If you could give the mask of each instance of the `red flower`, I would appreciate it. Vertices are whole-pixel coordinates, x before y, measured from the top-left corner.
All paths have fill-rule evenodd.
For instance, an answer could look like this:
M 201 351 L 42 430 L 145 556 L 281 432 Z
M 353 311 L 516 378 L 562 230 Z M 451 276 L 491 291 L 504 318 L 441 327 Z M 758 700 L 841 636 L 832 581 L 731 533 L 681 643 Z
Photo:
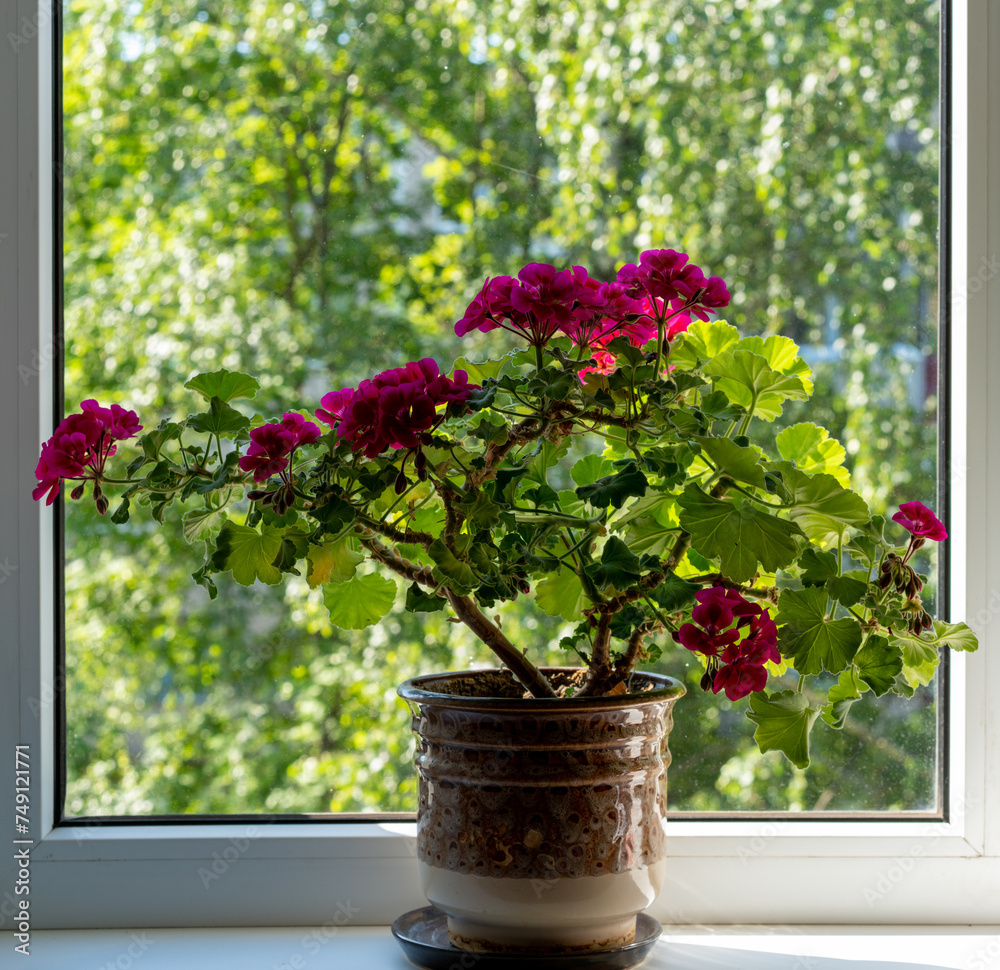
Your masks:
M 98 481 L 102 479 L 106 462 L 116 451 L 115 441 L 133 437 L 142 429 L 135 412 L 113 404 L 110 408 L 102 408 L 96 400 L 89 399 L 81 403 L 81 413 L 70 414 L 58 425 L 50 439 L 43 444 L 36 470 L 37 485 L 31 494 L 36 501 L 45 496 L 47 506 L 54 501 L 63 480 L 72 479 Z M 102 515 L 107 504 L 106 499 L 97 503 Z
M 941 541 L 947 538 L 948 534 L 944 526 L 928 508 L 918 501 L 912 501 L 900 505 L 900 511 L 892 516 L 892 520 L 898 523 L 908 530 L 914 538 Z
M 697 266 L 687 265 L 688 255 L 671 250 L 651 250 L 641 253 L 639 265 L 628 264 L 620 268 L 617 274 L 617 280 L 626 286 L 630 295 L 636 297 L 647 296 L 669 301 L 678 296 L 689 297 L 698 289 L 698 277 L 704 278 Z
M 739 700 L 750 692 L 764 689 L 767 679 L 766 661 L 782 662 L 777 647 L 777 628 L 768 611 L 745 599 L 735 590 L 717 586 L 695 593 L 698 604 L 692 611 L 693 623 L 684 624 L 673 637 L 687 648 L 709 657 L 709 667 L 702 685 L 716 693 L 724 690 L 729 700 Z
M 517 283 L 512 277 L 502 276 L 493 278 L 487 278 L 482 289 L 467 309 L 465 315 L 455 324 L 455 331 L 458 336 L 463 336 L 472 330 L 477 329 L 485 333 L 500 326 L 499 320 L 509 316 L 512 309 L 509 298 L 511 289 Z
M 440 374 L 437 363 L 432 359 L 426 358 L 398 368 L 385 371 L 360 383 L 357 389 L 347 389 L 324 396 L 322 403 L 331 411 L 316 412 L 319 418 L 332 426 L 336 423 L 338 437 L 348 439 L 355 450 L 364 449 L 366 457 L 373 458 L 388 448 L 413 448 L 419 443 L 419 434 L 429 432 L 437 421 L 436 408 L 443 405 L 463 403 L 477 385 L 469 385 L 467 372 L 458 370 L 452 378 Z
M 258 483 L 264 482 L 273 475 L 283 472 L 290 463 L 292 453 L 300 444 L 312 444 L 322 435 L 318 426 L 306 420 L 298 413 L 284 413 L 282 422 L 262 425 L 250 432 L 251 441 L 246 454 L 238 460 L 241 470 L 253 472 L 254 481 Z

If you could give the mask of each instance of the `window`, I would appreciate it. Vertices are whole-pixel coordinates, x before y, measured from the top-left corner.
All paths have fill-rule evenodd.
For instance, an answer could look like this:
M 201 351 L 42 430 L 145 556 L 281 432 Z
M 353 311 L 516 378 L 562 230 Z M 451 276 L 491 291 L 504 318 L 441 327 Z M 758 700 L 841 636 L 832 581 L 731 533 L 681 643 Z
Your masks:
M 360 907 L 359 923 L 385 922 L 420 902 L 413 877 L 410 826 L 381 823 L 269 825 L 265 819 L 187 826 L 154 823 L 125 827 L 53 827 L 54 749 L 51 582 L 51 519 L 28 496 L 38 443 L 51 425 L 51 272 L 50 205 L 51 8 L 25 5 L 0 13 L 0 38 L 31 37 L 0 61 L 0 129 L 18 134 L 0 144 L 3 170 L 17 174 L 0 187 L 0 259 L 2 305 L 17 307 L 15 353 L 4 360 L 4 454 L 18 456 L 2 468 L 8 496 L 0 521 L 0 559 L 9 550 L 0 600 L 15 675 L 2 683 L 5 750 L 27 744 L 32 767 L 33 902 L 37 902 L 35 926 L 202 925 L 323 922 L 341 899 Z M 954 533 L 953 612 L 968 618 L 984 639 L 980 653 L 953 664 L 949 813 L 947 823 L 689 822 L 674 824 L 672 881 L 653 912 L 663 920 L 682 922 L 772 921 L 971 922 L 996 920 L 992 902 L 1000 877 L 1000 839 L 995 810 L 1000 789 L 1000 751 L 986 730 L 987 700 L 1000 685 L 991 652 L 994 589 L 1000 589 L 1000 562 L 987 545 L 996 525 L 986 483 L 997 445 L 985 433 L 998 419 L 999 400 L 988 379 L 1000 364 L 989 343 L 986 295 L 994 286 L 991 253 L 999 226 L 989 220 L 989 172 L 1000 167 L 984 135 L 1000 118 L 1000 104 L 990 95 L 1000 51 L 1000 19 L 985 4 L 953 11 L 954 174 L 951 182 L 955 220 L 951 249 L 954 313 L 952 466 L 956 489 L 951 517 Z M 8 818 L 13 819 L 12 784 L 4 787 Z M 811 892 L 800 890 L 806 872 Z
M 772 424 L 754 423 L 754 439 L 767 446 L 780 425 L 816 420 L 847 446 L 855 486 L 879 513 L 917 496 L 933 505 L 936 440 L 937 141 L 939 4 L 717 3 L 629 3 L 613 18 L 598 0 L 410 5 L 393 0 L 294 6 L 268 0 L 237 10 L 198 0 L 121 4 L 111 0 L 74 0 L 63 22 L 65 395 L 68 409 L 91 396 L 137 409 L 147 428 L 201 409 L 195 394 L 180 387 L 194 371 L 226 367 L 260 376 L 265 385 L 244 410 L 268 416 L 317 404 L 322 393 L 413 358 L 481 357 L 486 336 L 456 340 L 451 327 L 486 274 L 514 273 L 529 259 L 584 266 L 603 279 L 646 247 L 676 246 L 729 283 L 735 298 L 723 315 L 743 332 L 794 336 L 815 372 L 816 392 Z M 304 575 L 246 589 L 223 573 L 215 601 L 189 581 L 207 556 L 173 504 L 160 531 L 135 501 L 127 527 L 110 523 L 87 498 L 66 504 L 66 816 L 410 810 L 415 786 L 408 721 L 386 702 L 398 682 L 415 673 L 459 667 L 490 654 L 441 614 L 394 613 L 381 627 L 349 633 L 330 626 L 321 589 L 308 591 Z M 686 677 L 689 689 L 673 731 L 672 810 L 938 811 L 934 691 L 857 704 L 841 732 L 816 725 L 808 774 L 756 750 L 742 705 L 727 705 L 699 690 L 700 665 L 677 646 L 666 650 L 660 669 Z M 573 628 L 521 599 L 503 606 L 504 628 L 534 656 L 576 662 L 558 643 Z M 196 524 L 205 507 L 195 498 L 185 503 Z

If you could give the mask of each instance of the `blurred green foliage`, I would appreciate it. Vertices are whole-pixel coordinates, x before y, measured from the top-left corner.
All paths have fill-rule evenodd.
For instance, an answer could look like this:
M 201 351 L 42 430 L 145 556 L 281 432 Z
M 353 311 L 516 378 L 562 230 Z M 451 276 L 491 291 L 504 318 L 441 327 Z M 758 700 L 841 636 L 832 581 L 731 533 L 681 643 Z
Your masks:
M 645 248 L 680 248 L 735 292 L 728 319 L 744 333 L 784 333 L 812 350 L 818 389 L 805 414 L 845 443 L 857 485 L 877 510 L 914 498 L 933 502 L 936 440 L 933 365 L 936 341 L 938 4 L 925 2 L 598 0 L 133 0 L 70 0 L 64 34 L 66 406 L 91 396 L 137 409 L 147 426 L 190 410 L 189 376 L 222 366 L 259 375 L 264 387 L 254 404 L 270 419 L 288 407 L 316 407 L 322 394 L 418 356 L 478 355 L 451 330 L 485 275 L 512 273 L 531 259 L 580 265 L 605 278 Z M 416 799 L 408 716 L 394 689 L 405 677 L 488 659 L 463 630 L 437 616 L 395 613 L 371 634 L 331 629 L 321 596 L 299 580 L 277 590 L 226 585 L 215 604 L 190 579 L 205 550 L 135 514 L 127 531 L 108 526 L 87 503 L 70 503 L 67 519 L 68 814 L 413 811 Z M 778 755 L 759 756 L 743 708 L 700 693 L 701 668 L 685 650 L 668 650 L 658 668 L 685 678 L 690 695 L 677 707 L 670 807 L 688 810 L 918 809 L 935 803 L 935 696 L 858 705 L 844 730 L 814 732 L 815 767 L 800 773 Z M 564 664 L 558 621 L 514 613 L 504 621 L 507 634 L 537 655 Z

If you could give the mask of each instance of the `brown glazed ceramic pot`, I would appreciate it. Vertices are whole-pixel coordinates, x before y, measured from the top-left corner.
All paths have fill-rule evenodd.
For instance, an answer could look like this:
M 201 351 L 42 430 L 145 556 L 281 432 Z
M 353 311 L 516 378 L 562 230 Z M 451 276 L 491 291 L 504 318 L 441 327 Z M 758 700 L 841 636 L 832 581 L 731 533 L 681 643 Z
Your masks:
M 673 704 L 686 691 L 677 680 L 649 673 L 632 675 L 631 693 L 603 697 L 530 699 L 507 671 L 474 670 L 417 677 L 398 688 L 411 707 L 418 743 L 416 762 L 419 778 L 417 857 L 422 887 L 428 900 L 447 915 L 452 943 L 466 950 L 573 952 L 632 943 L 637 915 L 653 901 L 664 881 L 667 744 Z M 572 668 L 549 668 L 545 670 L 555 686 L 577 683 L 582 672 Z

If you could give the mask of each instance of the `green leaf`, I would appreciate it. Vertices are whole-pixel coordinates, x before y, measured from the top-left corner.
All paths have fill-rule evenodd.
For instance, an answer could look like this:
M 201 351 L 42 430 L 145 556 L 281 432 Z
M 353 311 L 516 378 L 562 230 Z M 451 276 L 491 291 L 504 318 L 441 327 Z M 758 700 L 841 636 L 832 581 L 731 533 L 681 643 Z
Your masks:
M 223 403 L 238 398 L 253 398 L 260 387 L 259 381 L 249 375 L 223 370 L 199 374 L 184 384 L 185 387 L 195 391 L 209 401 L 213 398 L 219 398 Z
M 118 525 L 128 522 L 130 513 L 130 499 L 127 495 L 122 497 L 120 504 L 110 518 L 112 522 Z
M 804 694 L 791 690 L 786 690 L 766 696 L 763 691 L 750 694 L 750 708 L 746 715 L 757 724 L 754 738 L 761 752 L 779 750 L 798 768 L 807 768 L 810 760 L 809 747 L 809 733 L 820 712 L 810 707 Z
M 837 683 L 830 690 L 828 697 L 828 703 L 821 708 L 823 720 L 835 729 L 840 730 L 845 726 L 848 713 L 852 706 L 860 697 L 859 689 L 855 685 L 851 670 L 847 669 L 841 673 Z M 867 685 L 862 685 L 860 690 L 867 690 Z
M 824 669 L 835 674 L 845 669 L 852 660 L 860 645 L 863 634 L 857 622 L 850 617 L 832 621 L 826 618 L 827 593 L 824 588 L 812 586 L 801 590 L 784 589 L 779 599 L 779 615 L 784 624 L 779 633 L 778 646 L 783 659 L 794 667 L 799 674 L 818 674 Z
M 813 423 L 806 422 L 793 425 L 782 430 L 776 437 L 776 446 L 781 458 L 793 462 L 799 470 L 811 475 L 823 473 L 831 475 L 845 488 L 850 486 L 850 477 L 848 471 L 842 465 L 846 455 L 845 449 L 837 440 L 830 438 L 827 430 Z
M 807 399 L 810 392 L 798 376 L 782 374 L 771 368 L 764 357 L 745 350 L 725 351 L 704 366 L 704 373 L 713 378 L 716 387 L 723 391 L 732 403 L 744 407 L 758 417 L 770 422 L 781 413 L 783 401 L 789 399 Z
M 607 540 L 603 549 L 600 564 L 592 563 L 587 568 L 588 573 L 599 587 L 604 588 L 611 586 L 617 589 L 623 589 L 638 581 L 642 575 L 642 567 L 639 559 L 621 539 L 611 535 Z
M 699 436 L 694 438 L 719 470 L 734 480 L 763 488 L 765 487 L 765 468 L 760 462 L 760 453 L 752 447 L 742 447 L 726 437 L 703 437 Z
M 218 397 L 212 397 L 209 411 L 187 417 L 187 426 L 195 431 L 214 434 L 226 437 L 233 437 L 238 433 L 250 427 L 250 419 L 234 409 Z
M 692 322 L 688 329 L 671 344 L 670 361 L 674 365 L 688 368 L 696 366 L 699 360 L 708 361 L 734 346 L 739 340 L 738 330 L 721 319 L 707 322 L 698 320 Z
M 853 661 L 858 670 L 858 674 L 862 681 L 872 689 L 876 696 L 881 696 L 892 688 L 896 677 L 902 672 L 903 664 L 900 649 L 883 636 L 873 634 L 868 637 L 864 645 L 856 654 Z
M 355 574 L 357 566 L 365 559 L 364 554 L 358 551 L 356 540 L 348 534 L 336 540 L 329 539 L 323 543 L 310 545 L 306 555 L 308 563 L 307 574 L 307 582 L 312 589 L 327 583 L 343 583 L 351 579 Z
M 650 592 L 650 598 L 663 610 L 668 613 L 677 611 L 685 608 L 694 602 L 694 594 L 703 587 L 689 582 L 670 571 L 664 580 Z
M 836 600 L 845 608 L 856 605 L 864 596 L 868 589 L 868 576 L 866 572 L 854 570 L 839 577 L 832 578 L 827 582 L 826 587 L 831 597 Z
M 789 491 L 792 506 L 787 513 L 811 540 L 820 543 L 837 540 L 848 527 L 860 528 L 870 520 L 870 512 L 864 500 L 854 492 L 843 488 L 834 477 L 824 474 L 809 476 L 795 469 L 790 463 L 782 462 L 771 465 L 781 470 L 784 485 Z
M 590 485 L 602 478 L 611 476 L 614 471 L 614 466 L 610 460 L 598 454 L 588 454 L 573 465 L 570 471 L 571 478 L 579 486 Z
M 771 335 L 765 339 L 759 336 L 744 337 L 732 350 L 737 351 L 745 350 L 763 357 L 772 369 L 784 375 L 798 377 L 802 382 L 807 392 L 811 394 L 813 386 L 811 379 L 813 373 L 805 360 L 798 356 L 799 347 L 790 338 L 780 335 Z
M 478 584 L 472 569 L 467 563 L 458 559 L 452 551 L 442 539 L 438 538 L 434 540 L 428 548 L 428 552 L 435 563 L 433 571 L 434 577 L 460 595 L 468 594 Z
M 963 622 L 953 624 L 942 621 L 935 620 L 933 625 L 934 633 L 933 642 L 939 645 L 948 647 L 952 649 L 967 652 L 973 652 L 977 650 L 979 643 L 976 634 Z
M 838 568 L 836 555 L 832 552 L 818 550 L 814 547 L 810 546 L 798 561 L 798 565 L 803 571 L 801 578 L 804 585 L 824 585 L 829 579 L 837 577 Z
M 637 467 L 635 461 L 630 461 L 618 472 L 614 475 L 603 477 L 590 484 L 580 486 L 575 490 L 577 495 L 596 508 L 605 508 L 610 505 L 617 509 L 621 508 L 627 498 L 644 495 L 648 486 L 648 479 Z
M 405 603 L 405 610 L 412 613 L 421 612 L 437 612 L 447 608 L 447 600 L 443 597 L 428 592 L 417 583 L 412 583 L 407 589 Z
M 223 525 L 227 518 L 226 510 L 206 509 L 198 509 L 186 513 L 183 517 L 183 536 L 189 544 L 199 540 L 206 540 Z
M 331 623 L 342 629 L 360 630 L 372 625 L 380 620 L 392 608 L 398 588 L 393 580 L 376 573 L 361 575 L 356 575 L 345 583 L 327 585 L 324 590 L 324 602 L 329 612 Z
M 275 585 L 282 581 L 281 571 L 272 564 L 282 548 L 280 535 L 266 530 L 260 534 L 256 529 L 227 520 L 223 524 L 216 541 L 216 551 L 212 557 L 212 564 L 216 570 L 230 570 L 237 583 L 248 587 L 258 580 L 268 585 Z
M 339 496 L 334 495 L 329 497 L 319 505 L 310 511 L 310 515 L 325 527 L 326 531 L 335 534 L 339 534 L 345 526 L 354 520 L 356 513 L 354 506 Z
M 534 585 L 535 599 L 539 607 L 549 616 L 559 616 L 568 621 L 579 619 L 586 603 L 582 584 L 578 574 L 568 569 L 564 568 L 546 575 Z
M 796 539 L 801 533 L 797 525 L 769 514 L 742 500 L 736 504 L 710 496 L 694 485 L 689 485 L 679 498 L 681 527 L 691 534 L 693 546 L 702 556 L 720 559 L 722 573 L 736 582 L 745 582 L 752 579 L 761 566 L 766 573 L 788 565 L 798 557 L 799 549 Z
M 501 513 L 503 509 L 497 504 L 483 491 L 477 491 L 474 496 L 468 495 L 459 503 L 458 507 L 472 524 L 478 529 L 491 529 L 499 523 Z
M 178 423 L 163 421 L 156 429 L 138 438 L 138 444 L 142 449 L 145 457 L 152 461 L 159 461 L 160 451 L 166 442 L 179 436 L 182 426 Z

